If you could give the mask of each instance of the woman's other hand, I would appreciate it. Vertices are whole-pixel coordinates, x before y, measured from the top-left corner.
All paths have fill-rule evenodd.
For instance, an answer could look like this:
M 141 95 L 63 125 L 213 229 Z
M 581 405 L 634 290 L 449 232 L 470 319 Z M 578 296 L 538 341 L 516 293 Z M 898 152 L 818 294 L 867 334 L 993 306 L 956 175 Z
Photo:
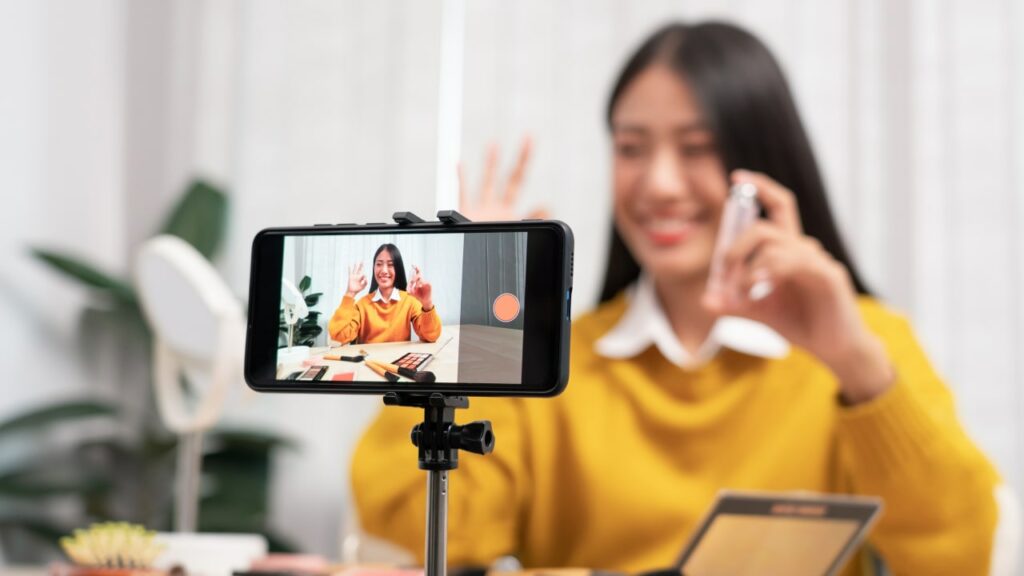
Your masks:
M 768 218 L 759 220 L 741 235 L 725 255 L 725 281 L 728 288 L 722 295 L 706 294 L 703 303 L 711 312 L 746 317 L 772 327 L 791 342 L 809 351 L 829 367 L 839 379 L 843 396 L 848 402 L 857 403 L 871 399 L 888 388 L 894 379 L 891 365 L 878 338 L 867 329 L 859 313 L 856 292 L 847 269 L 824 249 L 817 240 L 803 233 L 795 198 L 792 192 L 764 174 L 738 170 L 732 174 L 733 183 L 750 182 L 757 187 L 759 200 L 766 210 Z
M 506 221 L 519 220 L 521 216 L 516 209 L 516 205 L 532 150 L 532 140 L 528 137 L 524 137 L 516 163 L 509 175 L 500 194 L 498 194 L 496 180 L 499 154 L 497 146 L 493 144 L 488 148 L 480 191 L 475 200 L 471 198 L 466 183 L 464 168 L 461 163 L 458 167 L 459 195 L 459 211 L 472 221 Z M 541 208 L 531 211 L 526 218 L 537 219 L 547 218 L 547 211 Z
M 432 297 L 432 285 L 424 279 L 418 266 L 413 266 L 414 274 L 408 285 L 407 293 L 419 300 L 424 310 L 428 311 L 433 308 Z
M 346 295 L 353 298 L 367 286 L 367 281 L 362 262 L 351 266 L 350 265 L 348 270 L 349 274 Z

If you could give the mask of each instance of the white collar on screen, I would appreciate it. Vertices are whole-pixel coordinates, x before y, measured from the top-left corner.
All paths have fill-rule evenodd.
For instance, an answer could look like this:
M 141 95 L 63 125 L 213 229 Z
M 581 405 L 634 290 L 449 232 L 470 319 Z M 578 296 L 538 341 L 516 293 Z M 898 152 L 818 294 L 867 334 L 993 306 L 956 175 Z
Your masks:
M 393 288 L 391 292 L 389 300 L 393 302 L 397 302 L 401 300 L 400 292 L 397 288 Z M 385 300 L 381 293 L 379 287 L 372 298 L 372 302 L 381 302 Z
M 708 337 L 695 354 L 689 353 L 681 344 L 672 329 L 658 301 L 653 284 L 647 277 L 642 276 L 628 290 L 628 308 L 616 325 L 595 343 L 595 351 L 604 357 L 620 359 L 637 356 L 654 344 L 666 359 L 683 369 L 696 369 L 714 357 L 722 346 L 747 354 L 767 358 L 782 358 L 788 354 L 790 344 L 775 331 L 764 324 L 743 318 L 726 316 L 717 320 Z

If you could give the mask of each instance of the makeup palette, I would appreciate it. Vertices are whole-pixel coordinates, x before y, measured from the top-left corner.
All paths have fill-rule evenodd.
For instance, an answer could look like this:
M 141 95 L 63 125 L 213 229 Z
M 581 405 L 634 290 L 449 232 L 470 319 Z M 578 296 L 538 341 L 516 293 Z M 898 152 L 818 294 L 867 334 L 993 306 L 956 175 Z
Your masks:
M 327 371 L 329 367 L 322 365 L 318 366 L 313 366 L 308 369 L 296 378 L 301 381 L 317 381 L 322 379 Z
M 391 363 L 399 367 L 404 367 L 413 370 L 418 370 L 420 366 L 424 365 L 433 355 L 429 353 L 419 352 L 408 352 Z

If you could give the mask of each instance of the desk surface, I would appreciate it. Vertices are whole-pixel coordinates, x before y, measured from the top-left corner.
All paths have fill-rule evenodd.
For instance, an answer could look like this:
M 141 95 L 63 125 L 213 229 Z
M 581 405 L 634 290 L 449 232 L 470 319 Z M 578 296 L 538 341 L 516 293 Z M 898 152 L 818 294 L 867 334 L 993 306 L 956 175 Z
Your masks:
M 348 356 L 359 356 L 361 350 L 366 352 L 366 358 L 379 362 L 392 363 L 408 352 L 426 352 L 434 355 L 424 368 L 435 373 L 438 381 L 456 381 L 458 373 L 459 340 L 460 326 L 444 326 L 437 342 L 406 341 L 369 344 L 350 344 L 338 346 L 312 348 L 310 358 L 302 362 L 278 365 L 277 379 L 286 379 L 288 375 L 312 365 L 323 365 L 329 368 L 319 383 L 329 383 L 336 374 L 354 372 L 354 380 L 359 381 L 382 382 L 387 380 L 361 362 L 357 363 L 322 359 L 325 354 Z
M 519 384 L 521 379 L 521 367 L 523 330 L 475 325 L 443 326 L 441 335 L 436 342 L 405 341 L 369 344 L 350 344 L 338 346 L 312 348 L 310 357 L 304 361 L 280 364 L 277 370 L 277 378 L 284 381 L 291 374 L 313 365 L 327 366 L 328 370 L 318 383 L 331 383 L 335 375 L 354 372 L 353 379 L 357 381 L 382 382 L 386 379 L 364 364 L 335 360 L 324 360 L 323 355 L 359 356 L 363 350 L 367 353 L 366 357 L 379 362 L 392 363 L 408 352 L 426 352 L 434 355 L 422 369 L 433 371 L 438 382 L 480 382 L 503 384 Z

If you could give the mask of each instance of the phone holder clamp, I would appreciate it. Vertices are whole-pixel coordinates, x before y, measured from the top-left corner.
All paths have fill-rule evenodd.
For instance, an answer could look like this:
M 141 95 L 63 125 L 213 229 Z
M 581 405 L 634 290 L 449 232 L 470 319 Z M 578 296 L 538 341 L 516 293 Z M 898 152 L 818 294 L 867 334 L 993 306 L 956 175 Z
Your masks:
M 455 210 L 441 210 L 437 212 L 437 218 L 442 224 L 449 225 L 454 225 L 471 222 L 468 218 Z M 392 218 L 398 225 L 405 225 L 427 223 L 424 219 L 412 212 L 406 211 L 394 212 Z
M 431 471 L 444 471 L 453 470 L 458 467 L 458 450 L 464 450 L 483 455 L 492 452 L 494 447 L 494 436 L 490 421 L 475 421 L 465 425 L 458 425 L 454 423 L 456 409 L 469 407 L 468 397 L 462 396 L 447 396 L 439 393 L 423 394 L 412 394 L 389 392 L 384 395 L 384 405 L 415 407 L 424 408 L 424 421 L 413 428 L 411 435 L 412 443 L 419 449 L 418 461 L 420 469 Z

